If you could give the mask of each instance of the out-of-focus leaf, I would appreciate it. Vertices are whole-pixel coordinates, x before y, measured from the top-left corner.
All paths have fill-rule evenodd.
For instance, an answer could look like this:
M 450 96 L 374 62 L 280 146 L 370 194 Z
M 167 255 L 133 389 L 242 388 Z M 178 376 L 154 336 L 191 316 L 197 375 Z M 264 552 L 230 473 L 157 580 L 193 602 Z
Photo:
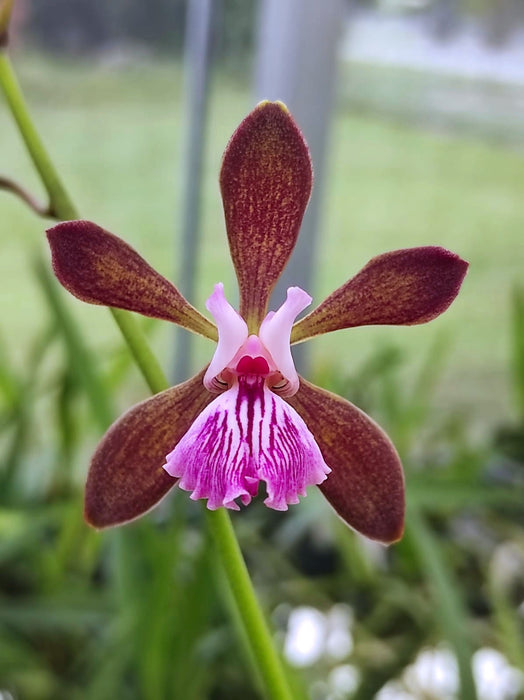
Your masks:
M 513 357 L 513 384 L 517 406 L 521 420 L 524 424 L 524 287 L 516 287 L 513 292 L 512 315 Z
M 114 415 L 109 394 L 98 370 L 96 361 L 69 311 L 59 290 L 59 286 L 52 276 L 48 267 L 39 259 L 35 264 L 35 271 L 52 313 L 63 336 L 68 352 L 70 366 L 83 387 L 90 404 L 94 418 L 101 429 L 105 430 L 110 424 Z
M 18 560 L 33 556 L 34 560 L 44 552 L 41 544 L 44 533 L 57 530 L 65 521 L 70 506 L 67 502 L 40 506 L 36 504 L 26 503 L 17 508 L 0 508 L 0 566 L 13 560 Z M 81 555 L 77 548 L 74 553 L 75 559 Z M 52 554 L 56 557 L 56 552 L 53 547 Z
M 522 587 L 524 583 L 524 543 L 520 538 L 520 531 L 517 531 L 517 537 L 513 540 L 504 541 L 496 547 L 491 558 L 488 571 L 487 584 L 490 602 L 493 610 L 495 628 L 501 649 L 516 668 L 524 669 L 524 650 L 523 623 L 522 616 L 518 614 L 516 608 L 520 604 Z
M 382 400 L 386 413 L 386 421 L 393 440 L 401 456 L 405 457 L 419 434 L 422 427 L 427 420 L 432 407 L 431 399 L 441 374 L 449 344 L 449 339 L 447 335 L 440 334 L 436 336 L 423 362 L 410 387 L 406 389 L 404 382 L 400 376 L 390 372 L 384 376 L 382 387 Z
M 23 603 L 17 604 L 11 600 L 8 604 L 0 604 L 0 622 L 22 631 L 81 630 L 87 625 L 96 625 L 102 620 L 106 618 L 110 611 L 109 606 L 98 601 L 95 604 L 91 598 L 84 600 L 80 599 L 68 600 L 63 595 L 55 599 L 47 598 L 43 600 L 30 600 L 26 598 Z
M 406 534 L 417 553 L 422 571 L 433 593 L 434 598 L 443 635 L 448 640 L 457 660 L 460 682 L 460 700 L 476 700 L 477 696 L 476 688 L 472 672 L 472 647 L 469 620 L 459 592 L 459 586 L 454 580 L 436 539 L 428 526 L 424 517 L 412 504 L 408 511 Z
M 19 379 L 17 374 L 11 366 L 11 363 L 2 337 L 0 335 L 0 393 L 7 408 L 14 408 L 19 397 L 20 385 Z
M 1 498 L 4 502 L 8 501 L 19 466 L 30 448 L 35 398 L 38 384 L 38 377 L 42 363 L 52 343 L 54 336 L 54 327 L 48 327 L 37 335 L 30 349 L 23 375 L 19 376 L 18 372 L 12 367 L 6 352 L 0 352 L 0 378 L 3 374 L 9 403 L 7 422 L 12 431 L 8 449 L 6 450 L 0 477 L 0 486 Z
M 208 545 L 200 535 L 194 532 L 188 533 L 183 517 L 184 509 L 180 493 L 179 506 L 160 529 L 147 519 L 104 534 L 111 546 L 114 578 L 114 589 L 118 612 L 118 629 L 114 631 L 113 644 L 120 638 L 125 640 L 121 650 L 127 659 L 122 668 L 125 673 L 132 669 L 135 684 L 143 700 L 155 700 L 160 697 L 189 697 L 203 700 L 208 697 L 209 688 L 213 680 L 213 673 L 203 674 L 202 669 L 212 663 L 212 658 L 206 661 L 204 649 L 210 630 L 209 619 L 216 600 L 216 586 L 209 584 L 212 578 Z M 118 666 L 118 654 L 114 663 Z
M 435 334 L 433 341 L 415 378 L 410 400 L 422 411 L 431 406 L 431 400 L 445 365 L 451 345 L 451 336 L 447 333 L 442 332 Z M 426 415 L 422 412 L 422 416 Z
M 458 479 L 454 480 L 433 477 L 423 474 L 410 474 L 407 484 L 407 500 L 414 506 L 429 510 L 430 512 L 447 514 L 461 508 L 484 507 L 521 506 L 524 500 L 524 487 L 508 487 L 489 484 L 473 483 L 469 481 L 462 482 Z

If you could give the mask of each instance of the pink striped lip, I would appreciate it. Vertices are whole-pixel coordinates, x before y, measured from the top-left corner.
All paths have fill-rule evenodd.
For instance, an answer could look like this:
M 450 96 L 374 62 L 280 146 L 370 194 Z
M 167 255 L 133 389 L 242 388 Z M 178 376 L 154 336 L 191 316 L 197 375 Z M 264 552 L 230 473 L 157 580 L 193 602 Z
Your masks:
M 267 382 L 262 374 L 249 372 L 234 379 L 232 385 L 203 410 L 189 430 L 167 457 L 164 468 L 172 477 L 179 477 L 179 487 L 190 492 L 193 500 L 205 498 L 209 509 L 213 510 L 223 506 L 235 510 L 239 509 L 237 498 L 246 506 L 257 493 L 260 481 L 266 482 L 267 496 L 264 503 L 275 510 L 287 510 L 289 504 L 299 503 L 299 496 L 305 496 L 307 486 L 322 483 L 330 471 L 313 436 L 300 416 L 290 405 L 267 387 Z M 250 362 L 265 359 L 243 357 L 241 361 Z

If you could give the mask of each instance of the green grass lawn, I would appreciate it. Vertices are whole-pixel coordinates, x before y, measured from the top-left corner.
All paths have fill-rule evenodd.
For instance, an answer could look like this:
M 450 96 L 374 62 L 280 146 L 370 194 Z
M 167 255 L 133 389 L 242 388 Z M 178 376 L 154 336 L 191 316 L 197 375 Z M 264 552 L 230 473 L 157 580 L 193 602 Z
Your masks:
M 438 393 L 441 405 L 473 413 L 476 418 L 495 423 L 511 410 L 511 389 L 507 370 L 510 353 L 509 300 L 512 286 L 524 277 L 524 206 L 522 202 L 524 159 L 521 152 L 471 136 L 439 133 L 370 116 L 356 115 L 341 106 L 335 114 L 331 139 L 323 221 L 318 242 L 318 271 L 313 292 L 317 301 L 359 269 L 368 259 L 385 250 L 416 245 L 437 244 L 449 247 L 470 261 L 471 269 L 460 297 L 447 314 L 429 326 L 405 328 L 365 328 L 340 333 L 312 342 L 313 369 L 332 368 L 344 374 L 354 372 L 370 352 L 390 342 L 399 345 L 405 354 L 408 368 L 418 366 L 438 333 L 449 333 L 451 340 L 448 360 Z M 160 64 L 111 69 L 98 64 L 74 66 L 33 59 L 19 62 L 18 73 L 40 131 L 81 213 L 123 236 L 168 277 L 176 277 L 183 146 L 182 78 L 178 65 Z M 30 267 L 35 250 L 43 247 L 44 223 L 8 194 L 0 193 L 0 300 L 2 307 L 1 332 L 19 363 L 46 310 Z M 215 281 L 223 280 L 231 298 L 234 294 L 234 278 L 226 247 L 217 180 L 222 151 L 233 129 L 254 104 L 247 90 L 219 75 L 214 82 L 210 103 L 210 123 L 204 189 L 200 274 L 196 304 L 201 308 Z M 44 197 L 7 110 L 0 106 L 0 172 L 13 177 Z M 70 301 L 96 347 L 119 338 L 106 312 Z M 172 334 L 166 324 L 159 324 L 153 340 L 168 367 Z M 197 342 L 194 365 L 204 362 L 212 349 L 205 341 Z

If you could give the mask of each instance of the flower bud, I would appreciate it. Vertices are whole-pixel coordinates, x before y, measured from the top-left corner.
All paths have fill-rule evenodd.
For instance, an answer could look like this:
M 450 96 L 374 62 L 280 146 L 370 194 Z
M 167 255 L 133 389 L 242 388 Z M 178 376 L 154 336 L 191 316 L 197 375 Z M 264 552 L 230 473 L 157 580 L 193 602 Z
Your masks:
M 0 49 L 6 47 L 8 43 L 8 34 L 9 24 L 11 16 L 14 3 L 14 0 L 0 0 Z

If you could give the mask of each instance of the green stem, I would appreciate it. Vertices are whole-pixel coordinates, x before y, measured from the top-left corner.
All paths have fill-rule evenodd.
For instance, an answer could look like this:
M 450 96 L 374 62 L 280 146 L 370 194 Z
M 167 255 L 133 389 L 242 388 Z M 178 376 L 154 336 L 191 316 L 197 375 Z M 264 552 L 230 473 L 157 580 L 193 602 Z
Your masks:
M 6 51 L 0 51 L 0 85 L 27 148 L 29 154 L 41 178 L 49 197 L 49 213 L 60 220 L 80 219 L 79 213 L 69 196 L 58 174 L 34 125 Z M 111 308 L 110 310 L 126 341 L 136 362 L 152 392 L 156 393 L 165 389 L 169 385 L 136 320 L 127 312 Z
M 206 510 L 210 530 L 214 538 L 220 557 L 253 652 L 270 698 L 274 700 L 292 700 L 292 696 L 281 660 L 275 648 L 267 623 L 258 603 L 255 592 L 228 513 L 224 508 L 214 511 Z
M 167 378 L 141 330 L 137 324 L 135 318 L 129 313 L 120 309 L 112 308 L 110 310 L 114 319 L 118 326 L 148 386 L 152 393 L 158 393 L 170 387 L 170 385 Z
M 293 700 L 281 660 L 276 650 L 265 618 L 261 610 L 228 513 L 224 508 L 213 512 L 206 509 L 209 527 L 215 538 L 224 569 L 249 640 L 256 662 L 266 686 L 268 697 L 274 700 Z M 50 198 L 50 210 L 59 220 L 78 219 L 79 215 L 59 177 L 35 128 L 6 52 L 0 50 L 0 84 L 30 155 Z M 136 321 L 129 313 L 116 309 L 110 309 L 141 372 L 152 392 L 156 393 L 168 387 L 169 383 Z

